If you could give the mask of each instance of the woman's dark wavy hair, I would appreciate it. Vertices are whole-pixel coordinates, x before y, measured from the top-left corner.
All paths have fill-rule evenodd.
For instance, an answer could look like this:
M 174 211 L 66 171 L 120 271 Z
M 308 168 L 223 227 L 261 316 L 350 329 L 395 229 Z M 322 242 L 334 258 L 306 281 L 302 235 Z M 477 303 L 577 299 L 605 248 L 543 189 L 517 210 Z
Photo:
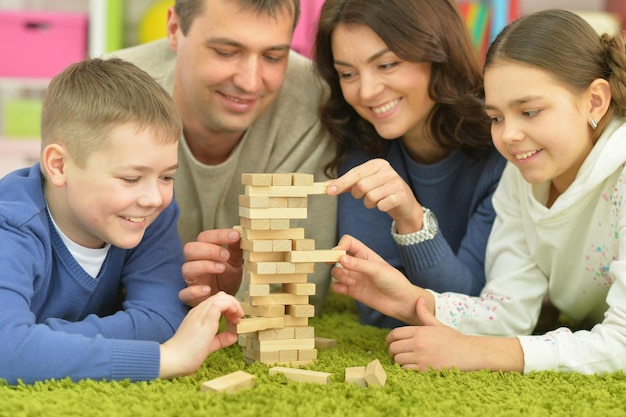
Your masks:
M 337 143 L 338 151 L 336 158 L 327 167 L 328 172 L 334 171 L 354 146 L 362 149 L 374 158 L 384 156 L 390 143 L 380 137 L 372 125 L 361 117 L 344 99 L 335 67 L 331 44 L 333 33 L 339 24 L 360 24 L 371 28 L 400 59 L 410 62 L 430 62 L 432 66 L 429 88 L 429 94 L 435 105 L 428 116 L 427 133 L 442 147 L 450 150 L 460 148 L 476 158 L 483 156 L 493 147 L 490 134 L 490 122 L 484 109 L 482 72 L 465 23 L 454 0 L 326 0 L 320 15 L 314 49 L 314 59 L 317 70 L 330 87 L 329 97 L 320 110 L 321 121 Z

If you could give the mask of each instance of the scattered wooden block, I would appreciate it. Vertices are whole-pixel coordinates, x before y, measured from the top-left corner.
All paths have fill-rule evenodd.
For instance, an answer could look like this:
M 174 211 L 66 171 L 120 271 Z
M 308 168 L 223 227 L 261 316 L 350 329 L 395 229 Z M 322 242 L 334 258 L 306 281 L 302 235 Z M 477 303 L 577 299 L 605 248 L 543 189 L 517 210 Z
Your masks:
M 349 367 L 345 368 L 345 383 L 353 383 L 363 387 L 367 387 L 367 383 L 365 378 L 366 366 L 360 366 L 356 367 Z
M 329 338 L 319 337 L 315 337 L 315 347 L 318 349 L 328 349 L 336 347 L 336 340 Z
M 201 392 L 223 392 L 231 394 L 235 393 L 240 390 L 254 387 L 255 383 L 255 376 L 243 371 L 238 371 L 206 381 L 201 384 Z
M 387 375 L 378 359 L 375 359 L 367 365 L 364 376 L 368 386 L 374 385 L 384 387 L 386 382 Z
M 283 374 L 287 379 L 297 382 L 309 383 L 326 384 L 330 383 L 330 373 L 315 371 L 293 368 L 276 366 L 269 369 L 269 375 Z

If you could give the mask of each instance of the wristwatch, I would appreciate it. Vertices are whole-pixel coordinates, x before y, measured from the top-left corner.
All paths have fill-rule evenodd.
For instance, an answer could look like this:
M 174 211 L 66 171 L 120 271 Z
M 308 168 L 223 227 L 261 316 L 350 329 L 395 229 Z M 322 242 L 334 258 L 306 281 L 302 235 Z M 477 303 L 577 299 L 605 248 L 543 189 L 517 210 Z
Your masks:
M 392 236 L 395 242 L 400 245 L 412 245 L 433 239 L 438 232 L 439 228 L 438 221 L 434 213 L 423 206 L 423 226 L 421 230 L 408 234 L 398 234 L 397 231 L 395 221 L 392 222 L 391 229 Z

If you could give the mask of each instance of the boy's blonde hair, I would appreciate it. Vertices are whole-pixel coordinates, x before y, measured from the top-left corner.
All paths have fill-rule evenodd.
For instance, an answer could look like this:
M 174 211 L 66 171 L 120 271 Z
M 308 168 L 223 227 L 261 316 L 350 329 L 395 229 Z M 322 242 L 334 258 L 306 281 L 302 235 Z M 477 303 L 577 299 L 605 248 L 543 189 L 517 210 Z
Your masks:
M 135 124 L 138 130 L 149 128 L 153 130 L 156 143 L 167 144 L 176 142 L 182 134 L 182 122 L 173 99 L 150 75 L 133 64 L 117 58 L 108 59 L 92 58 L 71 65 L 52 79 L 47 90 L 42 111 L 41 131 L 42 149 L 53 143 L 62 143 L 77 164 L 84 166 L 90 154 L 107 146 L 110 133 L 114 128 L 126 124 Z

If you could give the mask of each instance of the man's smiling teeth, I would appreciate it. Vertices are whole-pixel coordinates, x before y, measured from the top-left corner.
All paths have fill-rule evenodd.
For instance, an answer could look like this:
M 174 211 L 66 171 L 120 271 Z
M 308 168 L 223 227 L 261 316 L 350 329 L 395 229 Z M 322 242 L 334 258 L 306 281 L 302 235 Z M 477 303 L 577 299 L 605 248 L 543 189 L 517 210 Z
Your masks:
M 244 100 L 231 96 L 227 96 L 229 100 L 233 101 L 237 103 L 246 103 L 250 100 Z
M 516 157 L 517 160 L 521 160 L 526 159 L 535 154 L 539 151 L 537 150 L 534 151 L 526 152 L 525 153 L 517 154 Z
M 125 219 L 135 223 L 137 223 L 141 222 L 145 220 L 145 217 L 124 217 Z
M 400 99 L 397 99 L 378 107 L 372 107 L 373 112 L 377 114 L 380 114 L 390 110 L 396 106 L 400 101 Z

